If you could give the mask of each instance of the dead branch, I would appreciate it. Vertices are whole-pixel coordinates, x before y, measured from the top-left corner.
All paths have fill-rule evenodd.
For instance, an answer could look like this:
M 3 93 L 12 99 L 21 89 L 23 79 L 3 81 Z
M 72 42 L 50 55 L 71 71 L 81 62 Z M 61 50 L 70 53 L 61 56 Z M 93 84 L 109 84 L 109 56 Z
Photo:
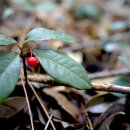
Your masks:
M 130 92 L 130 87 L 115 85 L 116 84 L 106 83 L 102 84 L 92 83 L 92 88 L 96 91 L 101 91 L 114 92 L 125 94 L 129 94 Z

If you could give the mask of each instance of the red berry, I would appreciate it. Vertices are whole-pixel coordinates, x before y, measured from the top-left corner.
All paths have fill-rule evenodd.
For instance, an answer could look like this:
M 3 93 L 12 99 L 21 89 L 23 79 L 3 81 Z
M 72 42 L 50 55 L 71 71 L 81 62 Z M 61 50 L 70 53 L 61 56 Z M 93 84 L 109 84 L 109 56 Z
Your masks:
M 26 62 L 27 60 L 28 65 L 32 67 L 36 67 L 39 61 L 37 57 L 31 56 L 32 57 L 27 57 Z

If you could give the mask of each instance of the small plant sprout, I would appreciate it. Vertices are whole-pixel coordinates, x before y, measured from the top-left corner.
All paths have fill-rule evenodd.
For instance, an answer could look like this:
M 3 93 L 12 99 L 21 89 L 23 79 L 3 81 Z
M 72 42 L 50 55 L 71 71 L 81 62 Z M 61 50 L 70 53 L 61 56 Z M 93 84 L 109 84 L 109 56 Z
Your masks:
M 78 89 L 88 89 L 92 88 L 92 86 L 87 74 L 84 68 L 78 63 L 66 55 L 60 52 L 52 50 L 45 49 L 43 50 L 38 49 L 32 50 L 23 46 L 25 44 L 26 44 L 31 41 L 50 40 L 61 40 L 70 43 L 75 43 L 75 38 L 65 33 L 47 29 L 43 28 L 36 28 L 32 30 L 25 36 L 25 39 L 22 44 L 20 44 L 14 39 L 8 37 L 4 35 L 0 35 L 0 46 L 2 46 L 14 44 L 18 46 L 20 50 L 20 53 L 14 52 L 9 52 L 0 56 L 0 102 L 3 102 L 10 94 L 15 88 L 16 85 L 19 78 L 21 66 L 20 62 L 20 58 L 22 58 L 23 64 L 24 74 L 26 86 L 27 86 L 28 82 L 27 73 L 27 69 L 26 71 L 27 64 L 31 67 L 36 67 L 38 63 L 40 63 L 45 71 L 56 81 L 66 85 L 71 86 Z M 31 55 L 27 56 L 28 52 L 29 54 L 31 50 Z

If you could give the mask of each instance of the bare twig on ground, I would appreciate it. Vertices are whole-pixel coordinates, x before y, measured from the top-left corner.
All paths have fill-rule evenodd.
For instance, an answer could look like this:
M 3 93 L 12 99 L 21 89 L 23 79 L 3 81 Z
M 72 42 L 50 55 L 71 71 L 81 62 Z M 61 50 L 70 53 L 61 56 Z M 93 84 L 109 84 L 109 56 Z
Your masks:
M 94 89 L 96 91 L 101 91 L 114 92 L 126 94 L 130 94 L 130 87 L 121 86 L 112 84 L 110 83 L 106 83 L 102 84 L 92 83 L 92 89 Z
M 130 70 L 128 69 L 123 69 L 119 70 L 107 71 L 105 71 L 91 74 L 88 75 L 91 80 L 96 79 L 105 78 L 106 77 L 117 76 L 126 75 L 130 74 Z
M 122 69 L 120 70 L 116 70 L 108 71 L 104 71 L 91 74 L 88 74 L 88 77 L 91 79 L 89 80 L 104 78 L 114 76 L 122 76 L 130 74 L 130 70 L 128 69 Z M 53 80 L 50 76 L 43 74 L 39 74 L 36 73 L 32 74 L 28 74 L 28 78 L 30 81 L 34 81 L 34 82 L 38 81 L 39 82 L 44 81 L 48 82 L 46 81 L 52 81 Z
M 110 83 L 106 83 L 102 84 L 92 83 L 92 89 L 94 89 L 96 91 L 103 91 L 112 92 L 123 93 L 127 94 L 130 93 L 130 88 L 129 87 L 116 85 Z M 107 72 L 103 72 L 104 74 L 103 76 L 102 72 L 94 76 L 93 74 L 92 77 L 89 78 L 91 79 L 102 78 L 111 76 L 120 75 L 125 75 L 129 74 L 129 70 L 125 69 L 127 70 L 123 69 L 125 70 L 117 71 L 111 71 L 110 74 Z M 36 84 L 42 85 L 42 83 L 39 84 L 39 83 Z M 60 84 L 59 84 L 60 87 L 62 85 Z M 43 86 L 45 86 L 44 83 Z M 32 78 L 31 80 L 33 80 Z M 58 84 L 57 86 L 58 88 Z

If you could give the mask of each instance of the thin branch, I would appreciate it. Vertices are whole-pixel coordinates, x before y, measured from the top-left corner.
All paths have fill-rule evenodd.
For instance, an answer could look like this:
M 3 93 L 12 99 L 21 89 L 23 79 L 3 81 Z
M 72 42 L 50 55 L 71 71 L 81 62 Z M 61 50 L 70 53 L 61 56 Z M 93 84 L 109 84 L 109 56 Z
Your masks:
M 28 109 L 30 117 L 30 119 L 32 130 L 34 130 L 33 118 L 30 105 L 29 100 L 26 89 L 22 76 L 21 75 L 21 80 L 23 88 L 25 95 Z
M 47 129 L 52 119 L 52 115 L 50 115 L 49 119 L 44 129 L 44 130 L 48 130 Z
M 50 118 L 48 113 L 44 105 L 43 104 L 43 103 L 35 90 L 29 81 L 28 82 L 28 83 L 33 92 L 40 104 L 46 115 L 49 121 Z M 50 122 L 53 129 L 53 130 L 57 130 L 56 129 L 52 121 L 52 119 Z
M 121 76 L 130 74 L 130 70 L 128 69 L 123 69 L 121 70 L 117 70 L 109 71 L 97 72 L 99 73 L 90 74 L 88 75 L 91 80 L 96 79 L 105 78 L 106 77 L 117 76 L 121 75 L 119 76 L 123 75 Z
M 114 92 L 126 94 L 130 94 L 130 87 L 115 85 L 110 83 L 106 83 L 102 84 L 92 83 L 92 88 L 96 91 L 101 91 Z
M 130 70 L 128 69 L 123 69 L 119 70 L 115 70 L 109 71 L 104 71 L 91 74 L 88 74 L 89 79 L 93 80 L 94 79 L 98 79 L 107 77 L 116 76 L 122 76 L 130 74 Z M 39 74 L 35 73 L 33 74 L 28 74 L 28 80 L 33 81 L 37 82 L 36 81 L 42 82 L 40 81 L 47 81 L 45 82 L 50 81 L 54 80 L 49 76 L 44 74 Z

